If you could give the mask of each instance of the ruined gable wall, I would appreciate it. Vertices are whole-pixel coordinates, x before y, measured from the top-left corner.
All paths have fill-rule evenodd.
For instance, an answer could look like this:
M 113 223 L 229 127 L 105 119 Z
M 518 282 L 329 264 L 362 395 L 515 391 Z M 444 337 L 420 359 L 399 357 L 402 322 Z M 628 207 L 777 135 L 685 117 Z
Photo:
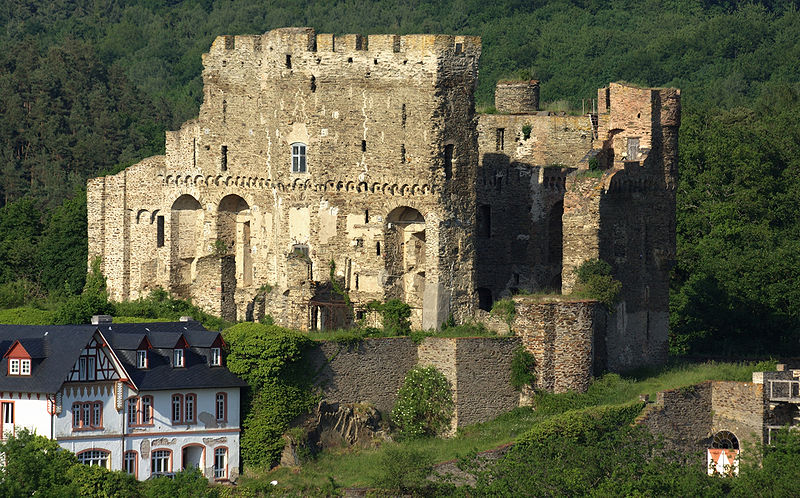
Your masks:
M 663 437 L 666 447 L 686 454 L 699 453 L 704 453 L 709 446 L 712 427 L 712 382 L 708 381 L 694 386 L 658 392 L 656 403 L 648 405 L 637 419 L 636 423 L 644 426 L 653 434 Z
M 745 382 L 721 381 L 713 381 L 712 386 L 712 420 L 711 429 L 713 433 L 723 430 L 733 432 L 741 443 L 760 444 L 765 441 L 765 419 L 769 404 L 764 395 L 764 385 Z

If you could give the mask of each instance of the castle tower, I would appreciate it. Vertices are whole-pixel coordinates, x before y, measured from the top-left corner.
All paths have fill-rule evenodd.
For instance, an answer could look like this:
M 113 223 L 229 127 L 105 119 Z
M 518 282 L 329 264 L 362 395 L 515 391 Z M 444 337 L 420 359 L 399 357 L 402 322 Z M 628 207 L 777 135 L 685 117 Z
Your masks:
M 158 285 L 229 318 L 250 319 L 259 290 L 269 284 L 276 299 L 267 298 L 267 313 L 284 316 L 286 296 L 291 296 L 287 253 L 302 252 L 311 261 L 311 282 L 329 281 L 331 261 L 356 307 L 373 299 L 400 297 L 411 304 L 416 327 L 437 327 L 451 314 L 470 316 L 473 299 L 473 247 L 470 240 L 475 214 L 474 187 L 477 162 L 474 97 L 480 41 L 477 37 L 430 35 L 317 35 L 311 28 L 285 28 L 256 36 L 218 36 L 203 59 L 204 98 L 198 117 L 167 135 L 165 156 L 149 158 L 116 175 L 90 180 L 88 188 L 93 204 L 89 209 L 90 257 L 101 256 L 113 299 L 135 299 Z M 286 322 L 313 325 L 309 317 L 293 317 Z M 308 303 L 291 303 L 291 309 L 303 309 Z M 209 264 L 207 258 L 221 258 L 224 263 Z

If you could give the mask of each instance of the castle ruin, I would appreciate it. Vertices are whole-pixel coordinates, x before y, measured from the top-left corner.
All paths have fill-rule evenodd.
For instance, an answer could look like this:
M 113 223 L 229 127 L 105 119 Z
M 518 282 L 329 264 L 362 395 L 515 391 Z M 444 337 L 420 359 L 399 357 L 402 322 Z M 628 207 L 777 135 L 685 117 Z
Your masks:
M 437 328 L 451 315 L 463 322 L 491 307 L 493 301 L 522 291 L 569 293 L 575 285 L 574 269 L 586 259 L 601 258 L 612 265 L 615 277 L 623 283 L 623 298 L 615 313 L 605 317 L 603 344 L 593 344 L 591 355 L 616 370 L 665 360 L 667 351 L 668 276 L 675 257 L 675 195 L 680 96 L 676 89 L 647 89 L 614 83 L 598 92 L 598 111 L 577 117 L 538 110 L 538 82 L 498 82 L 495 114 L 476 114 L 474 96 L 481 46 L 479 37 L 435 35 L 319 35 L 309 28 L 284 28 L 253 36 L 219 36 L 203 59 L 204 98 L 197 118 L 166 134 L 166 155 L 148 158 L 114 175 L 92 179 L 88 183 L 89 258 L 100 257 L 112 300 L 137 299 L 159 286 L 229 320 L 255 320 L 268 313 L 278 324 L 303 330 L 345 327 L 362 316 L 369 301 L 399 298 L 412 306 L 414 327 Z M 344 290 L 354 307 L 345 304 Z

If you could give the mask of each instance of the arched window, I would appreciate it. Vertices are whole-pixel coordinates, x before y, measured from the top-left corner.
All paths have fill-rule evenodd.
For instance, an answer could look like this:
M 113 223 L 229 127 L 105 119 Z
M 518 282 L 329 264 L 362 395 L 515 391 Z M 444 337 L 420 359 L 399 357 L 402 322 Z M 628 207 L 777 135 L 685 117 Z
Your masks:
M 307 171 L 306 154 L 306 144 L 298 142 L 291 144 L 291 168 L 292 173 L 304 173 Z
M 731 432 L 722 430 L 716 433 L 713 438 L 712 443 L 712 449 L 739 449 L 739 442 L 737 437 Z
M 110 456 L 110 452 L 102 449 L 96 449 L 94 450 L 89 450 L 81 452 L 76 455 L 79 463 L 91 466 L 98 466 L 109 469 Z

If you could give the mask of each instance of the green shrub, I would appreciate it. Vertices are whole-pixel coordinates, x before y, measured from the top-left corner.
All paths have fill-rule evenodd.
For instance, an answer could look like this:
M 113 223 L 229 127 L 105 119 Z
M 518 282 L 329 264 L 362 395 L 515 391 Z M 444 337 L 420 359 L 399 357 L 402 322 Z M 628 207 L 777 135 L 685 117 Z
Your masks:
M 214 488 L 208 486 L 208 479 L 204 477 L 199 469 L 195 467 L 183 470 L 175 473 L 174 479 L 162 476 L 141 483 L 142 495 L 147 498 L 162 498 L 166 497 L 173 498 L 217 497 L 220 493 Z
M 304 353 L 315 344 L 305 335 L 276 326 L 251 323 L 240 323 L 222 332 L 230 348 L 227 363 L 228 368 L 247 382 L 251 388 L 252 402 L 243 401 L 243 430 L 241 438 L 242 457 L 245 463 L 252 465 L 271 465 L 277 462 L 284 444 L 282 436 L 293 419 L 312 408 L 316 400 L 312 390 L 312 374 L 303 360 Z
M 426 486 L 426 479 L 433 469 L 433 458 L 427 453 L 407 446 L 393 445 L 387 445 L 378 459 L 377 466 L 377 471 L 373 478 L 373 484 L 378 488 L 389 491 L 399 491 L 403 494 L 408 494 Z
M 408 372 L 402 386 L 398 392 L 398 397 L 391 414 L 393 423 L 397 426 L 401 438 L 433 437 L 440 434 L 449 428 L 454 410 L 454 404 L 450 385 L 444 375 L 435 368 L 431 367 L 415 367 Z
M 42 290 L 37 285 L 26 279 L 20 279 L 0 284 L 0 309 L 5 309 L 30 305 L 31 302 L 36 302 L 40 300 L 44 297 Z
M 515 350 L 511 365 L 511 384 L 518 391 L 527 386 L 533 387 L 536 379 L 535 370 L 535 359 L 533 355 L 523 347 L 520 347 Z
M 3 310 L 0 310 L 0 324 L 27 325 L 50 325 L 54 323 L 54 319 L 55 313 L 51 311 L 27 307 L 22 307 Z
M 599 259 L 591 259 L 583 262 L 576 270 L 577 284 L 573 292 L 573 296 L 595 299 L 601 303 L 611 312 L 619 301 L 622 288 L 622 284 L 611 275 L 612 269 L 608 263 Z
M 411 325 L 409 319 L 411 315 L 411 307 L 406 303 L 398 299 L 390 299 L 383 303 L 376 301 L 369 302 L 367 306 L 368 310 L 380 312 L 382 319 L 384 331 L 388 335 L 408 335 L 411 331 Z
M 526 123 L 522 127 L 521 131 L 522 131 L 523 138 L 524 140 L 528 140 L 530 138 L 532 130 L 532 126 L 531 125 Z
M 74 487 L 75 496 L 90 497 L 119 498 L 126 498 L 139 496 L 139 484 L 133 476 L 122 471 L 110 471 L 99 466 L 92 466 L 80 464 L 74 464 L 67 473 L 67 478 Z M 180 496 L 178 493 L 170 496 Z
M 502 319 L 510 328 L 516 316 L 516 312 L 515 303 L 512 298 L 504 298 L 496 301 L 493 305 L 490 313 Z
M 191 303 L 191 301 L 175 298 L 160 287 L 151 291 L 148 296 L 137 300 L 114 303 L 114 312 L 115 316 L 135 317 L 148 319 L 152 321 L 177 320 L 182 316 L 190 316 L 201 323 L 210 330 L 220 330 L 230 325 L 230 323 L 206 312 Z
M 87 275 L 85 284 L 82 294 L 70 297 L 55 311 L 54 324 L 84 324 L 89 323 L 93 315 L 114 314 L 114 307 L 108 300 L 106 289 L 106 279 L 100 269 L 101 260 L 97 257 L 92 264 L 90 273 Z

